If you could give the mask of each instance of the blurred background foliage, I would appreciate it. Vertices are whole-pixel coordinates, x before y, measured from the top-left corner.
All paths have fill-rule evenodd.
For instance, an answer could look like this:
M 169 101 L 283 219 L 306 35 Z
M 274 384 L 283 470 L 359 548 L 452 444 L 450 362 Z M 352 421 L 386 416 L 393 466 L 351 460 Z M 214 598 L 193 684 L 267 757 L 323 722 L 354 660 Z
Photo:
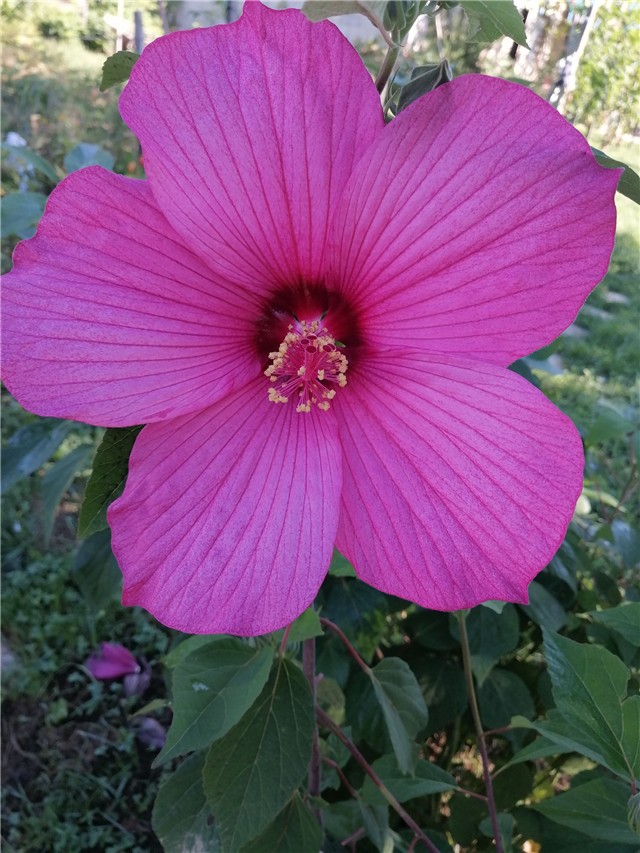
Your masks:
M 150 769 L 156 751 L 140 739 L 136 711 L 156 699 L 149 713 L 165 728 L 171 720 L 162 658 L 183 637 L 160 626 L 143 611 L 119 607 L 119 577 L 104 530 L 77 544 L 77 514 L 101 429 L 42 424 L 3 393 L 3 611 L 3 840 L 7 851 L 160 851 L 151 823 L 152 804 L 166 769 Z M 598 763 L 572 751 L 505 767 L 532 733 L 509 726 L 514 714 L 536 720 L 555 704 L 542 654 L 542 626 L 584 643 L 601 643 L 629 667 L 631 694 L 638 690 L 638 645 L 590 615 L 640 602 L 638 516 L 640 312 L 638 207 L 618 194 L 619 225 L 610 271 L 569 330 L 552 347 L 517 366 L 577 423 L 586 446 L 585 489 L 563 547 L 537 581 L 530 607 L 507 606 L 500 614 L 476 607 L 469 620 L 490 625 L 476 635 L 476 651 L 489 661 L 479 698 L 485 729 L 498 730 L 488 739 L 501 809 L 516 815 L 512 829 L 514 849 L 560 851 L 570 831 L 575 850 L 606 853 L 614 848 L 533 810 L 536 803 L 594 778 Z M 93 162 L 141 178 L 138 142 L 118 117 L 117 88 L 99 92 L 102 62 L 118 47 L 134 49 L 133 11 L 141 11 L 146 42 L 168 27 L 208 24 L 238 13 L 238 4 L 91 0 L 31 3 L 2 0 L 3 60 L 2 269 L 7 271 L 15 242 L 32 234 L 49 192 L 67 171 Z M 422 18 L 410 37 L 394 82 L 405 82 L 410 66 L 448 60 L 455 74 L 480 71 L 520 80 L 557 105 L 597 147 L 637 168 L 640 2 L 527 1 L 528 51 L 505 39 L 488 46 L 468 39 L 467 22 L 459 6 L 450 3 L 438 16 Z M 411 664 L 429 708 L 430 722 L 418 736 L 421 752 L 471 790 L 482 792 L 482 781 L 462 673 L 459 641 L 450 616 L 420 610 L 363 586 L 339 560 L 321 591 L 322 613 L 338 623 L 368 662 L 398 656 Z M 326 674 L 326 711 L 347 721 L 371 761 L 388 750 L 375 703 L 334 635 L 318 639 L 319 670 Z M 453 838 L 466 850 L 490 849 L 483 803 L 450 793 L 427 796 L 410 803 L 416 819 L 434 830 L 444 851 Z M 150 662 L 154 677 L 144 697 L 125 697 L 121 683 L 94 682 L 83 665 L 90 652 L 103 640 L 121 643 Z M 325 793 L 328 823 L 338 841 L 352 817 L 337 783 Z M 365 26 L 361 52 L 371 70 L 379 68 L 384 47 Z M 376 844 L 363 833 L 350 849 L 373 850 Z

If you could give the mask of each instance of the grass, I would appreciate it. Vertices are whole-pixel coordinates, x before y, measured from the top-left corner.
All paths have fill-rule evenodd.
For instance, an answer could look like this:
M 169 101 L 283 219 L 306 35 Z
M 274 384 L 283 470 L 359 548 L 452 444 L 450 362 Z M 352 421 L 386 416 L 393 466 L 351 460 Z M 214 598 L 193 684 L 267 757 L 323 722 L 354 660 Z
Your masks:
M 75 524 L 79 483 L 69 492 L 59 510 L 51 543 L 44 544 L 39 510 L 41 477 L 35 476 L 21 481 L 5 495 L 2 524 L 3 574 L 2 818 L 6 849 L 24 853 L 48 850 L 152 851 L 161 849 L 151 831 L 150 814 L 160 772 L 150 770 L 155 752 L 137 741 L 132 714 L 150 698 L 166 695 L 159 664 L 172 636 L 140 609 L 124 609 L 113 599 L 94 611 L 79 588 L 75 566 Z M 83 665 L 87 657 L 104 640 L 121 643 L 150 662 L 155 674 L 146 696 L 127 699 L 119 682 L 105 683 L 94 681 Z M 33 419 L 15 404 L 5 400 L 7 415 L 2 428 L 6 435 Z
M 44 542 L 41 512 L 41 472 L 15 485 L 3 499 L 2 535 L 3 557 L 3 714 L 2 793 L 3 850 L 19 853 L 86 850 L 147 852 L 161 849 L 151 830 L 150 814 L 161 771 L 150 770 L 155 753 L 137 739 L 132 714 L 151 697 L 163 697 L 166 691 L 159 663 L 173 636 L 140 609 L 124 609 L 114 600 L 93 611 L 77 583 L 75 572 L 75 524 L 83 480 L 75 482 L 58 511 L 51 544 Z M 38 37 L 38 21 L 56 5 L 64 11 L 64 4 L 3 4 L 4 41 L 2 102 L 3 132 L 16 131 L 41 155 L 59 167 L 68 151 L 81 141 L 101 144 L 115 155 L 117 171 L 129 172 L 138 155 L 138 142 L 119 119 L 116 90 L 100 93 L 98 87 L 105 54 L 86 49 L 76 37 L 61 40 Z M 120 683 L 95 682 L 83 663 L 100 641 L 120 642 L 139 656 L 144 654 L 154 669 L 154 679 L 145 696 L 127 700 Z M 5 439 L 33 419 L 4 393 L 2 434 Z M 34 175 L 30 189 L 47 193 L 51 187 L 41 175 Z M 15 174 L 3 170 L 3 191 L 15 190 Z M 73 435 L 57 452 L 62 457 L 73 445 Z
M 137 741 L 132 713 L 151 697 L 165 694 L 158 664 L 169 643 L 169 635 L 141 610 L 125 610 L 115 602 L 92 614 L 74 581 L 72 543 L 46 555 L 33 546 L 18 565 L 9 566 L 3 580 L 3 611 L 4 639 L 13 658 L 3 668 L 3 822 L 5 838 L 16 851 L 73 850 L 151 851 L 160 849 L 151 832 L 150 813 L 160 772 L 150 770 L 155 752 Z M 127 699 L 120 683 L 95 682 L 82 664 L 96 645 L 95 638 L 122 643 L 139 655 L 145 654 L 157 673 L 146 698 Z
M 116 158 L 115 170 L 124 173 L 136 165 L 139 152 L 137 140 L 120 119 L 117 102 L 120 86 L 100 93 L 101 70 L 106 57 L 114 51 L 111 39 L 105 41 L 104 50 L 88 49 L 80 37 L 77 11 L 69 4 L 49 0 L 45 3 L 11 3 L 3 0 L 3 75 L 2 98 L 3 134 L 13 130 L 27 140 L 31 148 L 56 165 L 61 166 L 66 153 L 81 142 L 99 144 L 108 149 Z M 144 28 L 147 39 L 161 34 L 156 2 L 125 0 L 123 17 L 132 21 L 134 9 L 144 9 Z M 62 20 L 69 31 L 67 38 L 43 38 L 40 31 L 45 20 Z M 114 14 L 117 8 L 116 3 L 93 0 L 92 4 Z

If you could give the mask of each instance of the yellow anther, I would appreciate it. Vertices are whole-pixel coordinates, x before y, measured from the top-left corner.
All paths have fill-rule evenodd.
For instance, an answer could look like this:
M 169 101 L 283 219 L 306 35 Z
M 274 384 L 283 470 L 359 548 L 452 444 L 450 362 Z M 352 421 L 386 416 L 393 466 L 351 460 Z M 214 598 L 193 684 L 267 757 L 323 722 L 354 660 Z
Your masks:
M 295 328 L 291 325 L 277 352 L 270 353 L 269 357 L 272 362 L 265 370 L 265 374 L 276 387 L 269 388 L 269 398 L 272 402 L 281 403 L 287 402 L 293 394 L 300 399 L 295 411 L 309 413 L 314 405 L 324 412 L 330 408 L 330 402 L 335 396 L 336 390 L 334 386 L 343 387 L 348 383 L 345 376 L 348 366 L 347 357 L 336 346 L 336 342 L 327 329 L 321 326 L 319 321 L 310 322 L 302 321 Z

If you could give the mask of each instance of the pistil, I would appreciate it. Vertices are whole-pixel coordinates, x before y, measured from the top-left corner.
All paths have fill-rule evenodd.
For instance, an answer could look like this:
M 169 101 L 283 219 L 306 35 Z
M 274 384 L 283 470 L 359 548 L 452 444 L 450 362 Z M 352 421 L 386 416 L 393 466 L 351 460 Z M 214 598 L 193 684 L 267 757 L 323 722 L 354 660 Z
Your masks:
M 340 350 L 333 337 L 317 320 L 309 323 L 304 321 L 291 325 L 277 352 L 268 353 L 272 363 L 265 371 L 272 385 L 269 389 L 269 399 L 276 403 L 286 403 L 291 398 L 297 399 L 296 412 L 310 412 L 313 405 L 326 412 L 330 407 L 330 402 L 335 396 L 337 388 L 347 385 L 346 374 L 348 363 L 346 357 Z

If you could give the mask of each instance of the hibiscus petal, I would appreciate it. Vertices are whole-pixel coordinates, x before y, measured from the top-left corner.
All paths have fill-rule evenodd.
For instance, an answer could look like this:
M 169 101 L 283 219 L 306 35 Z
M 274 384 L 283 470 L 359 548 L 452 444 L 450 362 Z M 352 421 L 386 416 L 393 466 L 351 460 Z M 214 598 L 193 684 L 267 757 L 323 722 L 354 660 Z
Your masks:
M 614 192 L 621 170 L 604 170 L 595 161 L 584 138 L 549 105 L 526 88 L 497 79 L 475 75 L 461 77 L 419 99 L 392 121 L 356 168 L 335 217 L 331 243 L 333 276 L 351 299 L 360 303 L 366 337 L 383 348 L 396 344 L 431 351 L 473 356 L 504 366 L 550 342 L 572 322 L 588 293 L 605 275 L 613 246 L 615 226 Z
M 341 461 L 336 422 L 332 412 L 297 413 L 293 404 L 279 406 L 268 401 L 266 383 L 262 378 L 205 411 L 167 423 L 146 426 L 135 443 L 124 495 L 109 508 L 113 548 L 125 578 L 123 603 L 142 605 L 164 624 L 186 632 L 254 635 L 278 629 L 294 619 L 311 603 L 328 568 L 336 535 L 341 481 Z
M 103 641 L 99 650 L 93 653 L 87 660 L 85 665 L 95 679 L 107 680 L 137 673 L 141 668 L 133 654 L 123 646 Z
M 360 154 L 384 127 L 379 98 L 370 77 L 356 52 L 331 22 L 311 23 L 299 11 L 273 11 L 254 1 L 245 4 L 243 18 L 231 25 L 173 33 L 150 44 L 137 63 L 119 103 L 123 118 L 141 140 L 148 178 L 165 214 L 195 252 L 210 264 L 246 286 L 291 284 L 302 279 L 312 283 L 319 280 L 330 213 Z
M 529 580 L 547 564 L 562 541 L 581 490 L 583 465 L 582 445 L 574 424 L 524 379 L 505 369 L 448 356 L 396 352 L 370 361 L 351 374 L 348 387 L 334 400 L 343 448 L 343 504 L 337 546 L 353 563 L 360 578 L 377 588 L 433 609 L 454 610 L 492 599 L 526 602 Z
M 214 275 L 187 249 L 159 211 L 146 183 L 114 175 L 97 167 L 79 171 L 66 178 L 53 193 L 35 237 L 17 246 L 13 271 L 3 278 L 3 378 L 11 392 L 28 409 L 40 415 L 73 419 L 106 426 L 132 425 L 163 419 L 207 406 L 260 372 L 260 367 L 252 347 L 254 330 L 249 319 L 257 313 L 252 297 Z

